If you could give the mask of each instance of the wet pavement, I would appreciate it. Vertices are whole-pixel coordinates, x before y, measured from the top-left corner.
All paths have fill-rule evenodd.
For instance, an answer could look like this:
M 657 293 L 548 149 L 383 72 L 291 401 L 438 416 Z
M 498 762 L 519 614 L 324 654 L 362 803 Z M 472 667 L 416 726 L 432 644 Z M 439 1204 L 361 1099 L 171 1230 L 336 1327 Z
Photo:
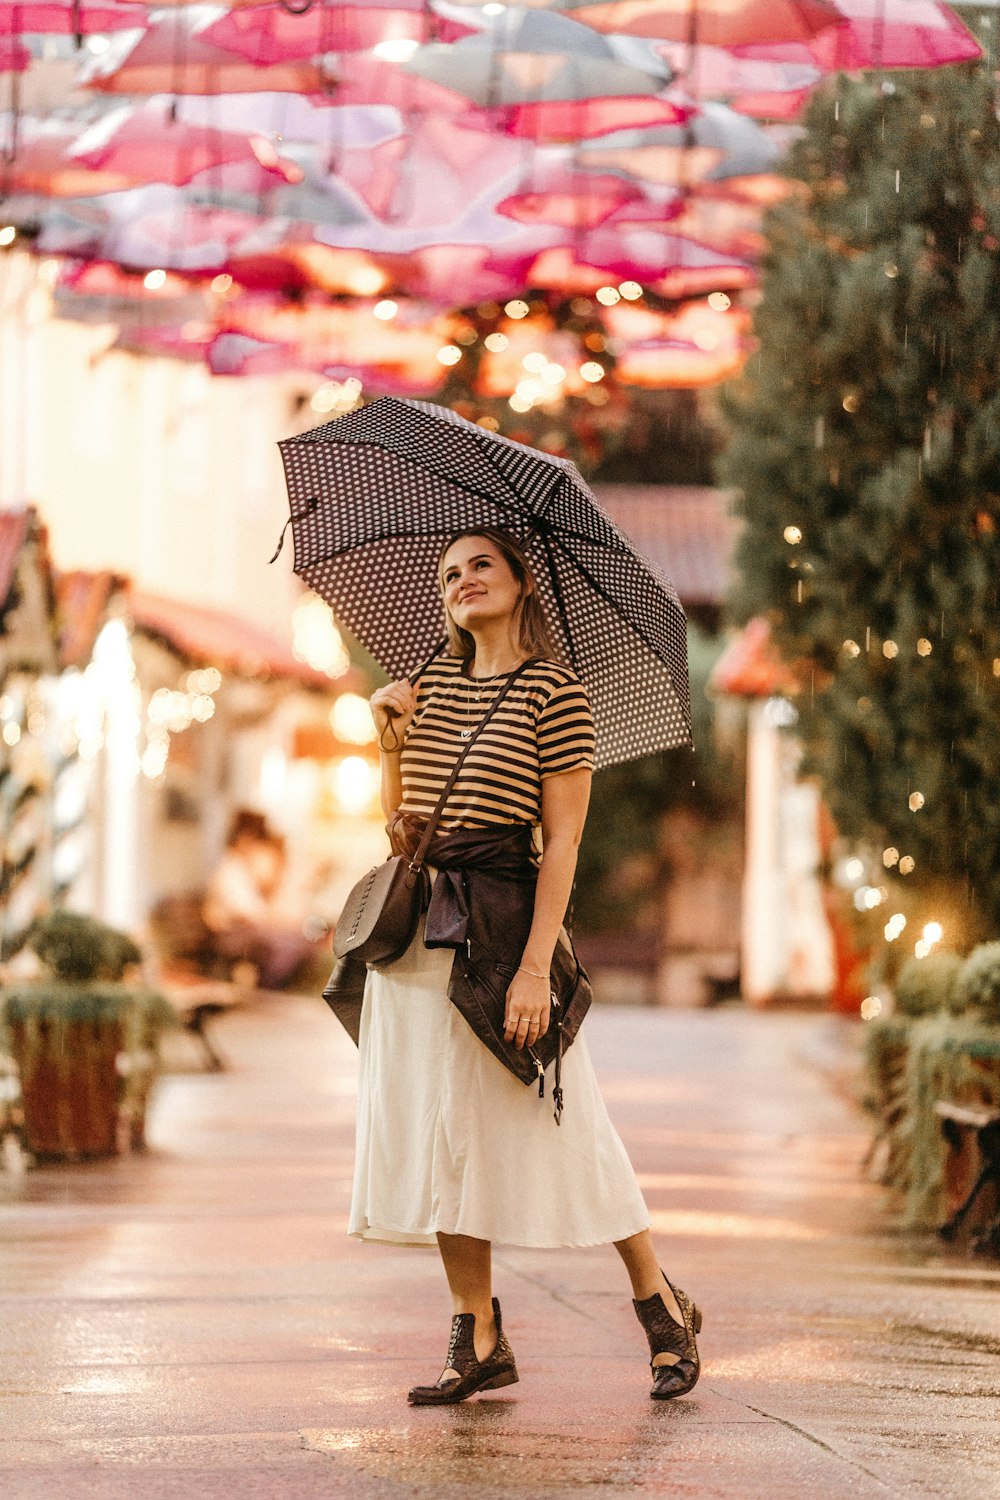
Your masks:
M 224 1018 L 217 1033 L 234 1066 L 225 1074 L 173 1073 L 159 1086 L 146 1157 L 0 1178 L 0 1492 L 9 1500 L 189 1500 L 308 1500 L 488 1497 L 657 1496 L 768 1500 L 913 1495 L 963 1500 L 1000 1495 L 1000 1267 L 895 1236 L 876 1190 L 859 1177 L 865 1125 L 812 1064 L 822 1017 L 617 1009 L 591 1013 L 589 1039 L 611 1110 L 641 1176 L 668 1272 L 704 1306 L 703 1380 L 687 1400 L 650 1403 L 644 1343 L 614 1249 L 496 1252 L 496 1286 L 521 1372 L 521 1384 L 452 1409 L 408 1409 L 404 1394 L 412 1381 L 437 1377 L 446 1345 L 450 1313 L 435 1252 L 360 1245 L 347 1239 L 355 1052 L 321 1003 L 288 998 Z

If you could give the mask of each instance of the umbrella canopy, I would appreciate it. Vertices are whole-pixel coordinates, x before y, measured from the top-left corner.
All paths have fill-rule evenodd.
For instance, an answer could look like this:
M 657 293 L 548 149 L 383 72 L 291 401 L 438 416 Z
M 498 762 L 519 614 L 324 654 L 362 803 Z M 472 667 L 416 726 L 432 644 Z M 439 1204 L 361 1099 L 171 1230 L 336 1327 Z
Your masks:
M 693 10 L 698 41 L 728 48 L 746 43 L 806 39 L 841 19 L 832 0 L 527 0 L 530 5 L 541 9 L 554 8 L 603 33 L 685 41 L 691 37 Z M 462 4 L 479 4 L 481 0 L 458 0 Z
M 407 71 L 461 93 L 480 107 L 487 107 L 603 97 L 654 94 L 669 81 L 669 68 L 651 50 L 641 64 L 620 60 L 609 43 L 591 31 L 559 16 L 536 16 L 529 13 L 501 31 L 471 35 L 451 44 L 433 43 L 419 48 L 403 65 Z
M 840 21 L 834 0 L 559 0 L 562 7 L 570 11 L 576 19 L 600 31 L 671 40 L 688 40 L 694 31 L 698 41 L 722 47 L 734 47 L 745 43 L 807 39 Z
M 530 558 L 554 638 L 591 693 L 597 729 L 596 764 L 601 767 L 690 742 L 685 620 L 675 589 L 611 522 L 571 462 L 545 455 L 472 424 L 446 408 L 388 397 L 280 444 L 290 499 L 296 571 L 336 612 L 394 678 L 413 671 L 442 640 L 442 617 L 436 567 L 440 547 L 457 531 L 481 525 L 501 526 L 518 535 Z
M 829 72 L 884 68 L 935 67 L 981 58 L 982 46 L 949 6 L 937 0 L 832 0 L 844 23 L 808 39 L 778 47 L 741 46 L 742 55 L 774 57 L 792 61 L 811 60 Z
M 780 157 L 779 147 L 759 125 L 720 104 L 708 102 L 684 127 L 665 127 L 639 131 L 616 131 L 582 144 L 577 154 L 582 167 L 627 172 L 643 180 L 663 184 L 684 181 L 716 180 L 770 172 Z
M 445 41 L 467 34 L 472 26 L 432 16 L 425 0 L 368 0 L 363 4 L 312 4 L 308 8 L 269 3 L 229 11 L 206 30 L 205 39 L 262 66 L 297 58 L 308 58 L 322 53 L 366 51 L 381 44 L 420 43 L 436 38 Z
M 199 174 L 227 164 L 243 163 L 252 167 L 257 188 L 286 180 L 292 163 L 283 162 L 264 139 L 206 126 L 193 125 L 176 116 L 168 99 L 153 97 L 138 107 L 119 105 L 79 133 L 68 154 L 72 160 L 105 172 L 118 173 L 130 183 L 164 182 L 175 185 L 186 184 Z
M 131 3 L 118 3 L 114 0 L 102 0 L 98 3 L 91 3 L 87 0 L 0 0 L 0 35 L 21 36 L 35 34 L 88 35 L 131 29 L 141 31 L 147 23 L 147 8 L 145 4 Z
M 122 31 L 114 35 L 107 50 L 91 58 L 81 70 L 80 81 L 88 87 L 102 92 L 124 94 L 215 94 L 221 92 L 280 92 L 307 93 L 321 90 L 329 79 L 322 64 L 305 60 L 294 60 L 262 68 L 204 39 L 204 32 L 225 13 L 220 6 L 193 4 L 185 9 L 162 13 L 150 21 L 145 32 Z
M 31 59 L 30 54 L 16 38 L 0 35 L 0 73 L 24 72 L 29 66 Z

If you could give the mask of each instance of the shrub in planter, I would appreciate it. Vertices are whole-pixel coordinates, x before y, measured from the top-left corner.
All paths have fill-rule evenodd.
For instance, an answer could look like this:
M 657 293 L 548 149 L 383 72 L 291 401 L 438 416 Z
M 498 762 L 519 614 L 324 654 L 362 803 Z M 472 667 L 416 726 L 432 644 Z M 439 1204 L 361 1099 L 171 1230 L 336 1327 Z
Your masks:
M 1000 942 L 992 942 L 979 945 L 973 950 L 962 966 L 956 981 L 956 1001 L 961 1002 L 961 1008 L 977 1011 L 982 1020 L 989 1024 L 1000 1024 Z
M 942 1010 L 961 1010 L 965 1006 L 958 1001 L 956 980 L 964 964 L 959 955 L 945 950 L 927 955 L 924 959 L 912 958 L 903 965 L 895 985 L 896 1008 L 900 1014 L 910 1017 L 926 1015 Z
M 50 978 L 16 984 L 0 992 L 0 1016 L 20 1077 L 26 1144 L 33 1153 L 41 1157 L 82 1158 L 115 1154 L 124 1143 L 141 1145 L 146 1101 L 156 1069 L 158 1036 L 174 1015 L 164 998 L 144 987 L 120 982 L 128 967 L 142 956 L 130 937 L 84 916 L 59 912 L 40 920 L 30 931 L 27 942 L 50 970 Z
M 129 967 L 142 962 L 141 950 L 131 937 L 82 914 L 57 910 L 33 923 L 27 934 L 27 944 L 56 978 L 71 982 L 82 982 L 100 979 L 121 981 Z

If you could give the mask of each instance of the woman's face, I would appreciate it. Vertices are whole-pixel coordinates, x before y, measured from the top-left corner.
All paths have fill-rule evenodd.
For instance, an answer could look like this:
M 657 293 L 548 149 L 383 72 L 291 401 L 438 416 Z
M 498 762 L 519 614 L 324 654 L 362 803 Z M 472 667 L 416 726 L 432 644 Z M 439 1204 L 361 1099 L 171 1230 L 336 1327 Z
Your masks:
M 441 573 L 444 602 L 448 612 L 458 627 L 473 632 L 477 624 L 512 618 L 520 599 L 520 587 L 511 567 L 495 543 L 484 537 L 470 536 L 458 539 L 448 550 L 443 560 Z

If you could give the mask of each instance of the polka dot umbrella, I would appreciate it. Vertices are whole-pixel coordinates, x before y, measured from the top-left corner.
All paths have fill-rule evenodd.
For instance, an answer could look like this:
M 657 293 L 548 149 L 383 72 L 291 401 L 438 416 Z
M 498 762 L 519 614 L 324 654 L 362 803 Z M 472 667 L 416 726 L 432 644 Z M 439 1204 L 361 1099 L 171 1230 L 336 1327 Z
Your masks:
M 441 547 L 456 532 L 481 525 L 501 526 L 517 535 L 528 552 L 556 643 L 590 690 L 597 726 L 596 765 L 604 766 L 691 742 L 685 618 L 674 586 L 609 519 L 570 461 L 550 456 L 483 429 L 444 407 L 386 396 L 369 405 L 279 444 L 289 493 L 296 573 L 323 598 L 393 678 L 414 672 L 442 643 L 444 627 L 435 566 Z

